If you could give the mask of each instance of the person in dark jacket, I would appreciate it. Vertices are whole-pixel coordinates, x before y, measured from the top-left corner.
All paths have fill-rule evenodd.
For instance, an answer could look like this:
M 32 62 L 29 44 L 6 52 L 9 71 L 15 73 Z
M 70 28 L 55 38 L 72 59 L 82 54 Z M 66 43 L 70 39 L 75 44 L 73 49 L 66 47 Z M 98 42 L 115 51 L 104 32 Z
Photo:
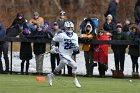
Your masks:
M 23 26 L 27 28 L 26 20 L 23 15 L 22 13 L 17 13 L 17 15 L 12 24 L 7 30 L 7 34 L 6 32 L 7 36 L 9 36 L 12 37 L 10 36 L 14 37 L 21 33 L 23 29 Z
M 61 12 L 60 10 L 60 16 L 58 20 L 57 21 L 58 24 L 60 29 L 63 30 L 64 30 L 64 23 L 68 20 L 66 16 L 66 12 L 62 10 Z
M 12 24 L 10 27 L 12 28 L 13 27 L 18 27 L 18 26 L 22 28 L 24 27 L 22 26 L 26 24 L 26 21 L 22 13 L 17 13 L 17 15 Z
M 42 74 L 43 72 L 43 64 L 44 54 L 46 50 L 46 43 L 42 42 L 38 43 L 40 42 L 34 42 L 33 45 L 33 50 L 35 55 L 36 65 L 36 74 Z M 41 24 L 37 24 L 37 28 L 33 33 L 32 31 L 32 36 L 36 36 L 36 38 L 39 38 L 40 37 L 49 39 L 50 33 L 46 31 L 45 32 Z
M 24 74 L 24 64 L 26 60 L 26 75 L 28 75 L 29 63 L 30 65 L 29 60 L 32 59 L 32 51 L 31 42 L 21 42 L 20 49 L 20 59 L 22 60 L 21 65 L 21 74 Z M 23 28 L 23 30 L 21 36 L 21 37 L 25 37 L 31 34 L 31 33 L 28 28 Z
M 123 77 L 124 65 L 125 58 L 125 54 L 127 46 L 128 45 L 111 45 L 111 47 L 114 53 L 115 66 L 118 76 L 119 77 Z M 117 23 L 116 27 L 116 31 L 114 32 L 112 36 L 112 40 L 127 40 L 127 38 L 125 34 L 122 30 L 122 24 L 121 23 Z
M 130 29 L 129 29 L 131 25 L 131 23 L 130 19 L 127 18 L 124 23 L 123 27 L 123 31 L 126 35 L 128 37 L 130 33 Z
M 93 58 L 93 54 L 94 46 L 91 44 L 84 43 L 82 47 L 82 49 L 84 52 L 85 63 L 86 69 L 86 75 L 85 76 L 89 77 L 93 76 L 93 71 L 94 67 L 93 63 L 94 65 Z M 81 34 L 81 37 L 84 39 L 89 38 L 87 39 L 91 40 L 95 38 L 92 33 L 93 28 L 92 27 L 91 23 L 89 22 L 88 22 L 85 27 L 85 29 L 84 33 Z
M 136 5 L 135 3 L 134 15 L 136 24 L 139 24 L 140 22 L 140 0 L 137 0 Z
M 56 65 L 59 65 L 60 60 L 59 53 L 52 53 L 52 51 L 50 57 L 51 63 L 52 73 L 56 67 Z M 53 36 L 57 35 L 63 31 L 60 29 L 59 28 L 58 22 L 54 22 L 53 24 L 53 28 L 51 32 Z M 51 50 L 54 44 L 56 47 L 59 47 L 59 44 L 57 43 L 53 44 L 54 42 L 52 40 L 51 45 Z M 61 71 L 58 73 L 61 74 Z M 55 62 L 57 59 L 57 63 Z
M 120 0 L 112 0 L 110 4 L 109 5 L 107 12 L 106 11 L 105 16 L 106 18 L 108 14 L 111 14 L 113 18 L 113 21 L 116 22 L 117 10 L 117 5 L 119 4 Z
M 134 77 L 138 77 L 139 75 L 138 68 L 139 70 L 138 59 L 139 55 L 140 57 L 140 49 L 139 45 L 131 45 L 129 46 L 129 50 L 128 54 L 130 55 L 132 62 L 132 76 Z M 132 41 L 140 41 L 140 32 L 137 26 L 138 25 L 133 24 L 130 28 L 130 32 L 131 31 L 129 36 L 129 40 Z
M 103 24 L 103 28 L 106 33 L 108 36 L 109 37 L 111 37 L 113 32 L 114 32 L 116 28 L 116 24 L 112 21 L 113 18 L 111 14 L 107 15 L 105 23 Z
M 9 64 L 8 51 L 8 42 L 4 41 L 1 41 L 0 44 L 0 73 L 9 73 Z M 0 38 L 4 38 L 6 35 L 6 33 L 4 25 L 1 23 L 0 24 Z M 3 71 L 3 66 L 2 61 L 1 57 L 2 59 L 2 52 L 4 57 L 5 63 L 5 71 Z

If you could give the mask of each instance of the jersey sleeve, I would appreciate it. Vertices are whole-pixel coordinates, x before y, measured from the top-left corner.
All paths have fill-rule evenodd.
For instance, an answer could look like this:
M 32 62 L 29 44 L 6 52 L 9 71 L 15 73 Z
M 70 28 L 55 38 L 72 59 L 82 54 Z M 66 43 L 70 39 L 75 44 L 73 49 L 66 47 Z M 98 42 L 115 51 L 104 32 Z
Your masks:
M 63 37 L 61 32 L 60 34 L 58 34 L 53 37 L 53 41 L 58 42 L 62 41 Z

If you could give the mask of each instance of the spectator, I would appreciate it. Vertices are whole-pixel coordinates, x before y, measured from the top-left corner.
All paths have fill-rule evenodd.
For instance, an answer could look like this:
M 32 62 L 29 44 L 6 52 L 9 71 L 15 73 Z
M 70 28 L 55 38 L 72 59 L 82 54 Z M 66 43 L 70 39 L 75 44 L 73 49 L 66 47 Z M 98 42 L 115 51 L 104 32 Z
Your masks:
M 43 72 L 43 64 L 44 54 L 46 50 L 46 43 L 44 43 L 40 42 L 42 43 L 36 42 L 34 43 L 33 44 L 33 48 L 35 56 L 36 64 L 36 74 L 42 74 Z M 33 32 L 32 33 L 33 36 L 37 36 L 39 38 L 38 36 L 42 36 L 42 37 L 46 36 L 46 33 L 43 29 L 41 24 L 37 24 L 37 29 Z
M 20 49 L 20 59 L 22 60 L 21 65 L 21 73 L 23 76 L 24 72 L 24 64 L 26 60 L 26 75 L 28 75 L 29 63 L 30 65 L 29 60 L 32 59 L 32 51 L 31 42 L 21 42 Z M 21 37 L 25 37 L 29 35 L 30 33 L 31 35 L 31 33 L 28 28 L 23 28 L 23 33 L 22 31 Z
M 57 60 L 57 65 L 59 65 L 60 60 L 59 53 L 53 53 L 51 52 L 50 58 L 51 56 L 50 60 L 51 58 L 51 63 L 52 73 L 56 67 L 56 63 L 55 60 Z M 58 22 L 54 22 L 53 25 L 53 30 L 51 32 L 53 36 L 57 35 L 62 32 L 64 32 L 60 29 L 59 28 Z M 54 47 L 59 47 L 59 43 L 57 42 L 53 42 L 52 40 L 51 45 L 51 50 L 53 46 L 54 45 L 56 46 Z M 61 74 L 61 71 L 58 73 Z M 55 43 L 56 44 L 54 44 L 54 43 Z
M 128 45 L 111 45 L 111 47 L 114 53 L 115 67 L 117 72 L 115 73 L 117 73 L 117 77 L 123 77 L 124 75 L 123 74 L 124 68 L 125 54 L 127 46 Z M 112 36 L 112 40 L 127 40 L 127 38 L 125 34 L 122 30 L 122 24 L 121 23 L 117 23 L 116 30 L 113 34 Z
M 18 35 L 18 33 L 19 35 L 21 31 L 22 33 L 23 27 L 23 26 L 27 28 L 26 21 L 26 20 L 23 15 L 22 13 L 17 13 L 17 15 L 12 24 L 7 30 L 6 34 L 8 35 L 6 36 L 10 36 L 14 37 Z
M 112 20 L 115 22 L 116 22 L 117 10 L 117 5 L 119 4 L 120 0 L 112 0 L 110 4 L 109 5 L 107 12 L 105 13 L 105 17 L 107 17 L 107 15 L 111 14 L 113 18 Z
M 135 3 L 134 15 L 136 24 L 139 24 L 140 22 L 140 0 L 137 0 L 136 5 Z
M 37 26 L 37 24 L 40 24 L 42 27 L 44 24 L 44 18 L 40 17 L 39 13 L 38 12 L 34 12 L 33 14 L 34 18 L 30 20 L 28 26 L 32 31 L 36 30 Z
M 85 61 L 86 69 L 86 75 L 87 77 L 91 77 L 93 74 L 93 66 L 94 68 L 93 63 L 94 65 L 92 54 L 93 56 L 93 46 L 94 45 L 90 44 L 85 43 L 85 45 L 84 43 L 82 49 L 84 52 Z M 93 29 L 91 24 L 90 23 L 86 23 L 88 24 L 86 25 L 84 33 L 81 34 L 81 36 L 84 40 L 85 39 L 87 38 L 92 40 L 94 37 L 92 33 L 92 29 Z
M 23 15 L 22 13 L 17 13 L 17 15 L 13 22 L 11 26 L 10 25 L 11 29 L 13 27 L 17 28 L 16 27 L 18 28 L 19 26 L 21 30 L 22 28 L 23 30 L 23 26 L 26 25 L 26 20 Z
M 108 15 L 107 15 L 105 23 L 103 24 L 103 28 L 105 32 L 108 36 L 109 37 L 111 37 L 113 32 L 115 31 L 115 26 L 116 26 L 114 22 L 112 20 L 112 15 L 110 14 Z
M 127 38 L 130 33 L 130 30 L 129 29 L 131 25 L 131 23 L 130 19 L 126 19 L 123 27 L 123 32 L 126 34 Z
M 96 36 L 96 30 L 98 27 L 98 19 L 96 18 L 85 18 L 80 25 L 80 29 L 79 30 L 80 34 L 86 33 L 85 28 L 88 22 L 90 25 L 91 23 L 92 29 L 91 33 L 95 36 Z
M 94 61 L 97 61 L 98 63 L 99 68 L 98 66 L 98 68 L 100 77 L 105 77 L 105 71 L 107 71 L 108 67 L 108 44 L 103 44 L 95 46 L 93 56 Z M 109 40 L 108 36 L 107 36 L 103 30 L 100 30 L 99 29 L 98 34 L 97 40 Z
M 1 41 L 0 44 L 0 73 L 9 73 L 9 64 L 8 51 L 8 42 L 4 41 Z M 3 38 L 6 36 L 6 33 L 4 25 L 1 23 L 0 24 L 0 37 Z M 2 59 L 2 52 L 4 57 L 5 63 L 5 71 L 3 71 L 3 66 L 2 61 L 1 57 Z
M 129 46 L 129 50 L 128 54 L 130 55 L 132 62 L 132 77 L 138 77 L 139 75 L 138 68 L 139 70 L 138 59 L 139 55 L 140 57 L 139 49 L 140 51 L 139 46 L 140 45 L 131 45 Z M 130 32 L 131 31 L 129 36 L 129 40 L 132 41 L 139 41 L 140 39 L 140 33 L 138 28 L 137 25 L 133 24 L 130 28 Z
M 64 30 L 64 23 L 69 20 L 67 19 L 66 15 L 66 12 L 62 10 L 61 12 L 60 10 L 60 16 L 58 20 L 57 21 L 59 25 L 59 28 L 62 30 Z
M 48 23 L 45 21 L 44 23 L 43 30 L 47 32 L 45 33 L 50 33 L 52 29 L 52 26 Z M 50 38 L 51 40 L 51 37 Z

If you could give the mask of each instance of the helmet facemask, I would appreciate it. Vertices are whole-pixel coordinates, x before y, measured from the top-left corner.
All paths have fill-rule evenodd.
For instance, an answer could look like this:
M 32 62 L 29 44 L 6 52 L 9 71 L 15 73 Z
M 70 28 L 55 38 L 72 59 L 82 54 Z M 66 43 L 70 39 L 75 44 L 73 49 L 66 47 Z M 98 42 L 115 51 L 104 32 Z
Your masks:
M 66 21 L 64 25 L 65 29 L 65 30 L 69 32 L 74 31 L 74 24 L 70 21 Z

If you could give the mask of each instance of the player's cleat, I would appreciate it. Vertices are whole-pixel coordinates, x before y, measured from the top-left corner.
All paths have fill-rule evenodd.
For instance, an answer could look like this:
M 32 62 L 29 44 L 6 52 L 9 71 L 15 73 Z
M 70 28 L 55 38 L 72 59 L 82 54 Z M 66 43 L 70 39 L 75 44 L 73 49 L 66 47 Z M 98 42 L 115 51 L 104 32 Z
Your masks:
M 47 77 L 48 75 L 48 82 L 50 86 L 52 86 L 53 76 L 52 74 L 48 74 Z
M 76 78 L 75 80 L 74 78 L 74 82 L 73 80 L 74 85 L 78 88 L 82 87 L 81 86 Z

